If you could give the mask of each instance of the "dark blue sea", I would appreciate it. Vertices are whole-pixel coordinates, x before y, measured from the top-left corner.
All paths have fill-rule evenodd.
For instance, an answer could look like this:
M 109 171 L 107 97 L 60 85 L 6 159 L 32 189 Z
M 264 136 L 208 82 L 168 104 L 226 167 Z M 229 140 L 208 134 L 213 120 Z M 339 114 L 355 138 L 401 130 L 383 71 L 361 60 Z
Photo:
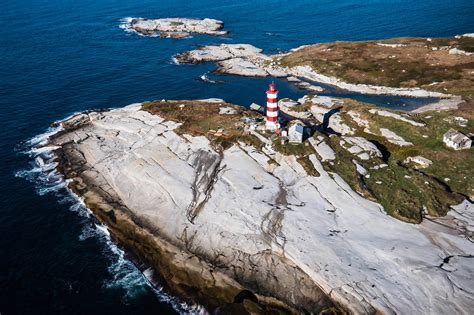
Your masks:
M 124 106 L 131 103 L 157 99 L 188 99 L 217 97 L 246 106 L 253 102 L 263 103 L 265 86 L 272 79 L 252 79 L 227 76 L 218 77 L 225 83 L 213 84 L 199 80 L 200 76 L 213 70 L 213 65 L 177 65 L 172 62 L 172 55 L 208 43 L 250 43 L 269 52 L 284 51 L 304 44 L 342 40 L 363 40 L 407 36 L 441 37 L 474 32 L 474 2 L 470 0 L 398 0 L 252 1 L 201 1 L 63 0 L 2 0 L 0 10 L 0 247 L 0 314 L 176 314 L 202 311 L 198 306 L 181 304 L 180 299 L 149 285 L 146 279 L 119 248 L 112 243 L 103 229 L 77 199 L 65 190 L 65 184 L 53 173 L 43 174 L 29 152 L 32 145 L 42 140 L 38 135 L 45 133 L 52 122 L 83 110 Z M 123 19 L 128 17 L 207 17 L 223 20 L 230 35 L 223 37 L 198 36 L 181 40 L 142 37 L 119 28 Z M 328 89 L 325 94 L 357 98 L 383 106 L 412 109 L 424 101 L 396 98 L 368 97 Z M 282 96 L 297 98 L 305 93 L 283 82 L 277 81 Z

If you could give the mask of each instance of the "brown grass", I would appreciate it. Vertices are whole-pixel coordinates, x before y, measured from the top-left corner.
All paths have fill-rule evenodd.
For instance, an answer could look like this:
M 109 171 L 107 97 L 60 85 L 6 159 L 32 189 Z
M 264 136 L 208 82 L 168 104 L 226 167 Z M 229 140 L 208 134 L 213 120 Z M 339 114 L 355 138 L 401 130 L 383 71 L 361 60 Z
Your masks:
M 472 97 L 474 92 L 474 82 L 471 72 L 474 68 L 474 56 L 458 55 L 453 55 L 448 52 L 450 48 L 456 48 L 467 51 L 474 51 L 474 39 L 465 37 L 460 39 L 452 38 L 441 38 L 429 40 L 420 38 L 401 38 L 377 41 L 357 42 L 342 42 L 319 44 L 306 47 L 281 58 L 281 63 L 286 66 L 309 65 L 317 71 L 323 74 L 340 78 L 347 82 L 398 87 L 421 87 L 425 89 L 462 95 L 468 97 Z M 399 47 L 388 47 L 377 44 L 402 44 L 407 46 Z
M 474 197 L 474 158 L 473 149 L 458 151 L 447 148 L 442 141 L 443 134 L 451 127 L 462 131 L 467 134 L 474 133 L 474 123 L 471 104 L 471 111 L 463 109 L 452 111 L 436 111 L 419 114 L 408 114 L 404 112 L 398 112 L 412 120 L 425 123 L 427 127 L 419 127 L 388 117 L 384 117 L 368 112 L 376 106 L 344 98 L 344 104 L 340 114 L 345 123 L 355 130 L 354 136 L 360 136 L 370 140 L 374 140 L 385 146 L 390 153 L 388 167 L 376 170 L 370 168 L 385 162 L 378 158 L 367 161 L 361 160 L 357 161 L 368 170 L 370 177 L 361 179 L 352 161 L 356 157 L 340 146 L 340 138 L 335 136 L 326 137 L 326 142 L 336 151 L 336 160 L 332 163 L 323 163 L 324 167 L 339 174 L 354 189 L 366 197 L 374 199 L 381 203 L 389 214 L 400 219 L 411 222 L 420 222 L 424 211 L 433 216 L 442 216 L 446 214 L 450 206 L 459 203 L 462 199 L 462 195 Z M 390 143 L 378 133 L 381 127 L 388 128 L 415 145 L 408 147 L 400 147 Z M 403 161 L 409 156 L 420 155 L 433 161 L 432 166 L 421 170 L 416 170 L 413 165 L 404 165 Z M 364 133 L 364 127 L 358 126 L 346 112 L 350 110 L 359 113 L 361 117 L 369 122 L 370 129 L 374 134 Z M 460 116 L 470 120 L 468 125 L 464 128 L 448 120 L 454 116 Z
M 244 133 L 244 125 L 239 120 L 244 116 L 254 117 L 259 115 L 240 106 L 227 103 L 213 103 L 198 101 L 156 101 L 143 103 L 142 108 L 150 113 L 158 115 L 164 119 L 182 123 L 182 125 L 175 131 L 180 134 L 190 134 L 196 136 L 205 136 L 209 138 L 214 147 L 219 150 L 225 150 L 237 142 L 241 141 L 259 148 L 263 146 L 260 140 L 253 136 Z M 231 115 L 227 115 L 219 114 L 219 107 L 232 107 L 238 113 Z M 216 132 L 220 129 L 224 131 L 217 136 Z

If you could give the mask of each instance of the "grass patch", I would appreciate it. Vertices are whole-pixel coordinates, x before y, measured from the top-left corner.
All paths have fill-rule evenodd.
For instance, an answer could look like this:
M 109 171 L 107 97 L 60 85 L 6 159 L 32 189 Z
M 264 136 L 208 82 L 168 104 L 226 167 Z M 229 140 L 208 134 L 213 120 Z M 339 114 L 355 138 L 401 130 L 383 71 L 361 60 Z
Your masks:
M 305 156 L 297 158 L 298 163 L 304 168 L 308 175 L 316 177 L 320 177 L 320 173 L 315 169 L 313 164 L 309 158 L 309 156 Z
M 185 23 L 177 21 L 173 21 L 171 22 L 170 23 L 171 26 L 177 26 L 182 25 Z
M 450 128 L 454 128 L 467 134 L 474 133 L 473 121 L 471 119 L 466 127 L 462 127 L 455 123 L 449 121 L 456 116 L 465 116 L 463 112 L 459 111 L 442 111 L 426 113 L 413 118 L 421 119 L 426 123 L 426 127 L 418 127 L 396 120 L 392 118 L 369 114 L 368 112 L 362 113 L 369 120 L 372 132 L 377 132 L 381 127 L 389 129 L 406 140 L 411 142 L 415 145 L 408 147 L 400 147 L 388 142 L 382 137 L 360 133 L 365 137 L 376 140 L 383 143 L 387 147 L 391 154 L 391 160 L 401 162 L 409 156 L 413 156 L 420 155 L 430 160 L 434 163 L 424 170 L 426 174 L 448 184 L 453 191 L 469 196 L 474 196 L 474 156 L 472 149 L 456 151 L 446 147 L 442 140 L 444 135 Z M 450 181 L 444 181 L 447 177 Z M 427 119 L 424 117 L 432 117 Z
M 245 133 L 243 123 L 239 120 L 244 116 L 256 116 L 255 113 L 240 106 L 227 103 L 211 103 L 199 101 L 155 101 L 142 103 L 142 109 L 159 116 L 165 119 L 181 123 L 181 126 L 174 130 L 179 134 L 189 134 L 195 136 L 205 136 L 210 139 L 212 146 L 218 150 L 224 150 L 230 147 L 235 143 L 240 141 L 256 147 L 260 148 L 264 145 L 259 139 L 254 136 Z M 220 107 L 231 107 L 237 112 L 231 115 L 223 114 L 219 114 Z
M 353 189 L 366 197 L 371 197 L 362 185 L 358 179 L 358 174 L 356 168 L 352 160 L 355 157 L 345 149 L 339 145 L 340 138 L 335 136 L 330 137 L 326 137 L 326 141 L 329 146 L 333 149 L 336 154 L 336 159 L 331 162 L 333 163 L 325 162 L 324 161 L 323 166 L 329 171 L 335 172 L 349 184 Z
M 313 147 L 307 142 L 301 143 L 291 143 L 281 144 L 280 139 L 276 139 L 273 143 L 275 150 L 285 155 L 293 155 L 297 157 L 302 157 L 315 153 L 315 151 Z
M 375 106 L 351 100 L 345 100 L 340 116 L 355 132 L 354 136 L 361 136 L 370 141 L 375 141 L 385 147 L 389 153 L 388 162 L 378 158 L 367 161 L 358 159 L 339 144 L 340 138 L 335 136 L 325 137 L 327 142 L 336 153 L 336 159 L 332 164 L 328 162 L 322 163 L 326 169 L 337 173 L 354 189 L 366 197 L 374 199 L 381 203 L 390 215 L 409 222 L 420 222 L 424 212 L 434 216 L 445 216 L 450 206 L 462 202 L 463 196 L 474 196 L 474 160 L 473 149 L 458 151 L 447 148 L 442 141 L 443 134 L 451 127 L 462 131 L 467 134 L 474 133 L 473 113 L 462 110 L 451 111 L 429 112 L 421 114 L 411 114 L 405 118 L 425 123 L 427 127 L 418 127 L 390 117 L 385 117 L 370 113 L 369 110 Z M 378 133 L 381 127 L 390 129 L 415 145 L 407 147 L 400 147 L 389 142 Z M 419 170 L 403 165 L 403 161 L 409 156 L 420 155 L 431 160 L 433 164 L 427 168 Z M 368 121 L 372 134 L 364 132 L 364 126 L 358 126 L 346 112 L 350 110 L 359 113 L 360 117 Z M 357 159 L 360 164 L 368 170 L 369 177 L 360 177 L 351 159 Z M 461 127 L 451 120 L 456 116 L 460 116 L 469 120 L 467 127 Z M 373 169 L 373 167 L 385 163 L 389 165 L 385 168 Z M 406 116 L 407 113 L 397 112 Z
M 469 52 L 474 51 L 474 38 L 463 37 L 459 38 L 435 38 L 429 41 L 423 38 L 401 38 L 376 41 L 356 42 L 341 42 L 312 45 L 298 50 L 278 59 L 282 65 L 290 67 L 301 65 L 309 65 L 319 73 L 340 78 L 347 82 L 362 84 L 380 85 L 394 87 L 420 87 L 431 90 L 456 94 L 472 97 L 474 92 L 474 84 L 471 73 L 474 68 L 474 57 L 460 54 L 449 54 L 449 49 L 455 48 Z M 401 46 L 387 46 L 385 45 L 403 45 Z

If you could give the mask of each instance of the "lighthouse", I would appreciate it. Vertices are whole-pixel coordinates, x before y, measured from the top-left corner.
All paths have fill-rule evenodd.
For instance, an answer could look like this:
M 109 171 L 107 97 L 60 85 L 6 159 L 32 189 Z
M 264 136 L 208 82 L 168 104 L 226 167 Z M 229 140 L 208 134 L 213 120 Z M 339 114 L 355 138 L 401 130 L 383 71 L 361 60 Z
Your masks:
M 272 82 L 273 83 L 269 84 L 268 89 L 266 92 L 267 99 L 266 114 L 266 129 L 269 130 L 275 130 L 279 128 L 278 117 L 278 102 L 277 95 L 278 97 L 278 92 L 276 89 L 276 85 Z

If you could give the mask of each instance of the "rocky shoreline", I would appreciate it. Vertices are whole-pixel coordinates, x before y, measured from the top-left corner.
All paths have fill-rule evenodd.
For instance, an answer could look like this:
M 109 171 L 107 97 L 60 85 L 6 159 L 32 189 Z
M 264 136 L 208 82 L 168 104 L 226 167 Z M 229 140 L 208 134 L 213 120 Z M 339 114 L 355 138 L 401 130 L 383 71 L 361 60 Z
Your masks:
M 313 82 L 333 86 L 347 91 L 371 95 L 380 95 L 401 96 L 419 98 L 438 98 L 440 100 L 422 107 L 416 111 L 421 112 L 433 109 L 456 109 L 464 100 L 459 96 L 443 93 L 425 90 L 420 88 L 400 88 L 362 84 L 354 84 L 345 82 L 338 78 L 325 75 L 317 72 L 309 66 L 300 66 L 288 67 L 284 66 L 277 60 L 286 54 L 270 56 L 263 54 L 262 49 L 246 44 L 222 44 L 205 46 L 198 49 L 178 54 L 175 58 L 180 63 L 195 63 L 214 62 L 217 66 L 216 72 L 221 73 L 243 76 L 258 77 L 287 77 L 289 81 L 297 85 L 303 83 L 302 87 L 310 91 L 320 91 L 319 87 L 302 81 L 297 78 L 303 78 Z M 295 52 L 308 46 L 303 46 L 294 50 Z
M 266 269 L 266 263 L 260 267 L 250 261 L 251 257 L 244 253 L 238 255 L 242 261 L 232 266 L 227 266 L 208 253 L 202 252 L 197 253 L 189 248 L 192 236 L 181 235 L 184 239 L 178 240 L 171 238 L 161 231 L 157 224 L 129 209 L 103 176 L 97 172 L 87 159 L 85 154 L 75 147 L 82 142 L 74 136 L 72 141 L 67 137 L 90 123 L 90 118 L 102 114 L 95 112 L 77 115 L 61 123 L 65 130 L 54 135 L 46 146 L 54 146 L 54 151 L 57 158 L 58 169 L 69 182 L 69 188 L 78 195 L 84 198 L 84 203 L 102 223 L 106 225 L 113 239 L 129 253 L 140 261 L 154 270 L 159 283 L 172 293 L 191 303 L 199 303 L 214 314 L 227 314 L 232 311 L 241 314 L 262 314 L 268 312 L 279 314 L 294 314 L 339 309 L 321 290 L 304 271 L 285 258 L 270 251 L 257 254 L 253 259 L 257 260 L 272 261 L 273 271 Z M 283 284 L 295 287 L 287 292 L 279 291 L 278 286 Z M 272 273 L 273 280 L 263 279 Z
M 245 312 L 265 309 L 280 313 L 297 313 L 297 310 L 274 298 L 253 294 L 228 276 L 196 255 L 171 243 L 163 238 L 153 225 L 137 217 L 123 203 L 120 198 L 112 193 L 112 189 L 102 182 L 99 187 L 96 179 L 91 180 L 78 165 L 77 154 L 72 148 L 63 147 L 57 152 L 59 167 L 70 181 L 69 188 L 76 194 L 83 197 L 85 205 L 91 210 L 99 221 L 107 226 L 109 232 L 114 240 L 141 263 L 152 268 L 153 272 L 153 280 L 170 292 L 191 303 L 198 303 L 217 314 L 225 314 L 230 311 Z M 239 296 L 243 297 L 240 301 Z
M 260 313 L 271 310 L 281 313 L 313 312 L 389 313 L 431 309 L 437 313 L 470 308 L 473 302 L 465 292 L 470 292 L 472 286 L 461 279 L 469 279 L 472 272 L 468 266 L 473 244 L 457 235 L 455 223 L 451 229 L 449 216 L 443 220 L 443 230 L 436 224 L 423 223 L 419 226 L 408 225 L 386 215 L 379 205 L 365 199 L 356 193 L 336 174 L 325 172 L 314 153 L 309 159 L 318 172 L 310 176 L 294 157 L 274 153 L 271 158 L 251 145 L 240 143 L 229 146 L 222 152 L 215 151 L 206 137 L 183 133 L 181 124 L 144 111 L 140 103 L 120 109 L 79 114 L 61 124 L 65 130 L 51 138 L 47 145 L 55 149 L 60 171 L 70 182 L 71 189 L 84 198 L 86 204 L 109 229 L 112 236 L 128 251 L 155 270 L 171 292 L 205 306 L 211 311 Z M 207 100 L 203 108 L 215 107 L 218 115 L 228 113 L 219 109 L 220 101 Z M 178 101 L 167 105 L 176 113 L 190 105 Z M 439 297 L 447 293 L 449 303 Z M 446 292 L 446 287 L 453 287 L 454 292 Z

